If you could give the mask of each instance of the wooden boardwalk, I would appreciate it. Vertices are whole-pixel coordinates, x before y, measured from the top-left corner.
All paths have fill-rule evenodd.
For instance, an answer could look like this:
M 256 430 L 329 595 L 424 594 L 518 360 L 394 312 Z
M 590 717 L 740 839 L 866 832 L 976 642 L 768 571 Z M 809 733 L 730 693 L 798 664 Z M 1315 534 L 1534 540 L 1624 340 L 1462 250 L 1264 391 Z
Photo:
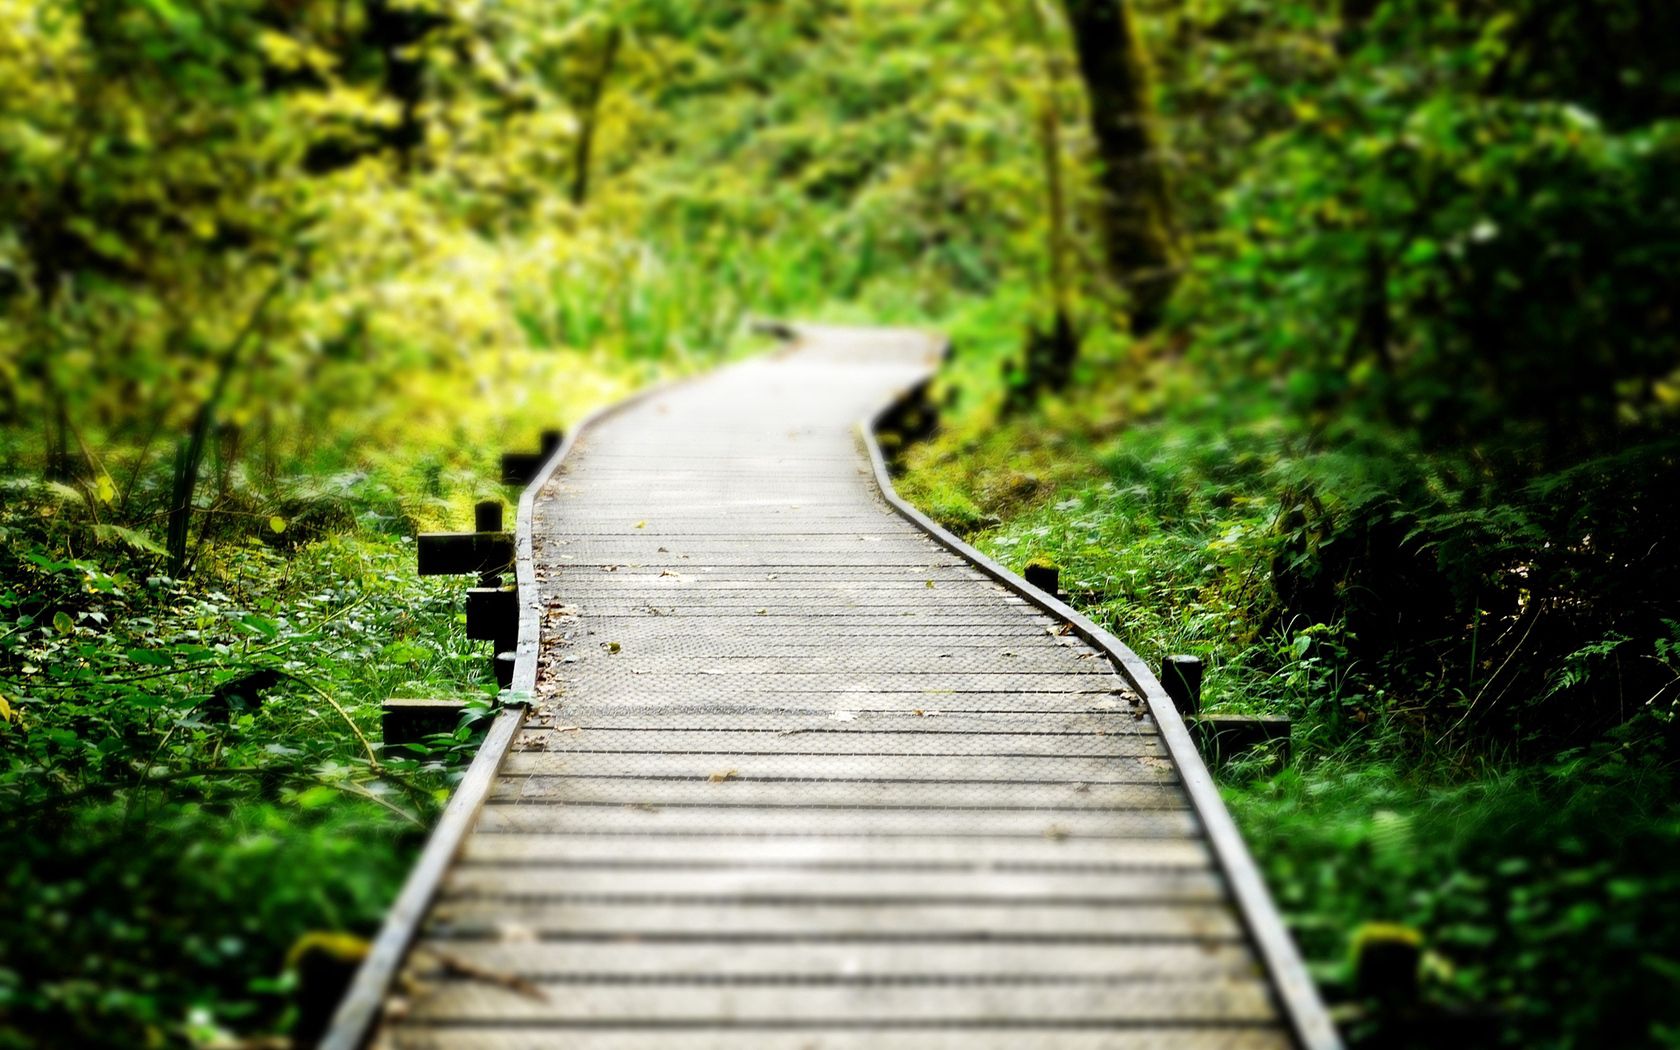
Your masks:
M 884 493 L 856 423 L 933 368 L 938 345 L 921 334 L 810 329 L 793 349 L 672 388 L 589 426 L 525 503 L 531 523 L 524 574 L 540 595 L 541 635 L 532 712 L 500 722 L 480 759 L 483 803 L 463 799 L 439 834 L 463 834 L 430 856 L 441 884 L 404 893 L 416 933 L 381 942 L 403 971 L 394 983 L 368 976 L 353 996 L 387 995 L 365 1019 L 343 1010 L 333 1045 L 399 1048 L 1071 1048 L 1334 1047 L 1332 1034 L 1196 756 L 1147 671 L 1086 640 L 1094 626 L 992 578 L 1001 571 L 939 541 Z

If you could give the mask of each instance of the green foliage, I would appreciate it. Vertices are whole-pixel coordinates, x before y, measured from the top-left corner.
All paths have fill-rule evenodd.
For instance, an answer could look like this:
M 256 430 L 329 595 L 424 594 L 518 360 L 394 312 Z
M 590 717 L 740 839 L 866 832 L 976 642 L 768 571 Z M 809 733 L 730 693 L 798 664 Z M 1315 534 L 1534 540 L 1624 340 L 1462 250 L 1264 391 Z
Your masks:
M 1074 601 L 1153 663 L 1175 651 L 1207 658 L 1206 700 L 1217 709 L 1292 716 L 1296 766 L 1275 777 L 1263 762 L 1228 767 L 1228 795 L 1311 961 L 1358 1044 L 1436 1046 L 1441 1024 L 1471 1045 L 1674 1045 L 1668 946 L 1680 932 L 1663 854 L 1673 846 L 1673 721 L 1680 694 L 1672 597 L 1680 583 L 1673 522 L 1680 351 L 1672 321 L 1677 226 L 1672 12 L 1611 0 L 1567 5 L 1415 2 L 1256 4 L 1139 4 L 1179 178 L 1174 189 L 1196 249 L 1164 330 L 1142 344 L 1108 340 L 1108 321 L 1082 313 L 1087 348 L 1066 394 L 1009 414 L 1007 380 L 1030 316 L 1008 289 L 952 318 L 958 348 L 941 435 L 904 455 L 905 491 L 1008 565 L 1053 561 Z M 1422 1002 L 1401 1017 L 1352 996 L 1349 943 L 1367 923 L 1398 923 L 1418 931 L 1425 945 Z
M 410 536 L 493 494 L 493 455 L 638 384 L 740 353 L 748 313 L 946 324 L 958 352 L 932 393 L 946 413 L 938 439 L 907 451 L 905 490 L 1009 564 L 1052 560 L 1074 599 L 1146 655 L 1203 653 L 1213 704 L 1295 717 L 1301 765 L 1276 779 L 1236 766 L 1231 797 L 1328 988 L 1345 986 L 1347 942 L 1364 923 L 1401 922 L 1424 937 L 1426 1004 L 1490 1018 L 1490 1043 L 1672 1043 L 1679 1027 L 1649 990 L 1670 981 L 1671 741 L 1680 678 L 1674 476 L 1680 371 L 1670 303 L 1680 297 L 1676 15 L 1648 2 L 1132 0 L 1187 257 L 1163 325 L 1145 342 L 1127 336 L 1096 238 L 1103 180 L 1071 37 L 1054 4 L 461 0 L 0 0 L 0 777 L 12 918 L 0 924 L 0 1045 L 187 1045 L 288 1028 L 284 950 L 305 929 L 370 931 L 470 740 L 470 729 L 394 755 L 366 744 L 385 696 L 491 696 L 481 655 L 461 641 L 456 589 L 412 578 Z M 1572 959 L 1611 976 L 1571 989 Z

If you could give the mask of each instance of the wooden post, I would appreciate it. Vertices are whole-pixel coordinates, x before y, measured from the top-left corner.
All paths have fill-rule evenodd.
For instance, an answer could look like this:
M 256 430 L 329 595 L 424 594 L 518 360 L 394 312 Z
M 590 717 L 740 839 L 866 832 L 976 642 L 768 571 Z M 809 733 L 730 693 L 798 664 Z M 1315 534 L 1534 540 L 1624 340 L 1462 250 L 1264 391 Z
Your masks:
M 475 506 L 475 523 L 474 527 L 476 532 L 502 532 L 504 525 L 504 506 L 501 500 L 486 500 L 478 502 Z
M 463 575 L 474 574 L 482 576 L 501 572 L 513 563 L 515 555 L 513 534 L 505 532 L 477 532 L 473 533 L 426 533 L 419 536 L 417 542 L 418 571 L 420 575 Z
M 1188 727 L 1204 757 L 1210 765 L 1216 766 L 1264 747 L 1271 749 L 1273 758 L 1280 767 L 1290 757 L 1292 724 L 1290 718 L 1279 716 L 1226 715 L 1204 715 L 1188 720 Z
M 506 452 L 501 456 L 501 480 L 504 485 L 524 487 L 534 480 L 545 458 L 540 453 L 518 452 Z
M 564 442 L 564 431 L 560 429 L 548 429 L 541 432 L 540 441 L 541 458 L 545 461 L 553 456 Z
M 512 651 L 496 652 L 494 660 L 494 666 L 496 679 L 500 687 L 504 689 L 508 688 L 512 682 L 515 668 L 516 652 Z
M 1059 597 L 1059 569 L 1054 566 L 1035 562 L 1026 567 L 1023 574 L 1027 582 L 1053 597 Z
M 499 587 L 476 587 L 468 590 L 466 604 L 468 639 L 499 641 L 510 638 L 517 639 L 518 623 L 518 590 L 516 586 Z
M 1189 655 L 1170 655 L 1163 662 L 1160 678 L 1164 688 L 1182 717 L 1191 718 L 1199 714 L 1200 709 L 1203 666 L 1200 658 Z
M 466 704 L 460 701 L 424 699 L 388 699 L 382 703 L 382 732 L 384 743 L 388 746 L 415 743 L 430 735 L 454 733 Z

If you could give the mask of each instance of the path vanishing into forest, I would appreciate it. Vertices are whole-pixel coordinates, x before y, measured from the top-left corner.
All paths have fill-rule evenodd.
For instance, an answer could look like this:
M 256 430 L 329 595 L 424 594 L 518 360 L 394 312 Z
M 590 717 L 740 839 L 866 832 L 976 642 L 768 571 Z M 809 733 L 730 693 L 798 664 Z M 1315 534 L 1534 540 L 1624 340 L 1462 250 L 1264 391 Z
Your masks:
M 939 341 L 910 332 L 804 328 L 787 349 L 655 392 L 587 425 L 530 490 L 520 582 L 534 586 L 541 623 L 533 708 L 499 720 L 325 1045 L 420 1050 L 537 1048 L 1228 1048 L 1335 1047 L 1335 1036 L 1203 766 L 1155 678 L 1101 630 L 940 533 L 891 494 L 879 452 L 858 424 L 937 366 Z

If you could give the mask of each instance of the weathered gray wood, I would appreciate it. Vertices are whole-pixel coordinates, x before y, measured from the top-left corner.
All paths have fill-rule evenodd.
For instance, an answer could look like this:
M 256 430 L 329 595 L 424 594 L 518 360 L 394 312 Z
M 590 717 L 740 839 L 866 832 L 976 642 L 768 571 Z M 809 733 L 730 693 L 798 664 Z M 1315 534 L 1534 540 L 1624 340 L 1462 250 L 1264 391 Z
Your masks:
M 631 869 L 578 872 L 544 883 L 513 867 L 476 865 L 456 868 L 444 886 L 448 899 L 515 899 L 534 901 L 553 894 L 605 897 L 657 897 L 672 901 L 694 898 L 779 899 L 910 897 L 929 899 L 969 899 L 1125 901 L 1135 899 L 1218 904 L 1224 891 L 1212 871 L 1064 872 L 990 872 L 982 873 L 854 871 L 723 868 L 698 871 Z
M 987 757 L 1001 761 L 1019 757 L 1129 757 L 1165 755 L 1164 747 L 1152 733 L 949 733 L 875 730 L 803 729 L 791 724 L 785 731 L 771 728 L 755 731 L 687 730 L 677 726 L 653 726 L 644 730 L 591 728 L 573 732 L 535 731 L 521 746 L 539 747 L 551 754 L 561 752 L 599 752 L 809 755 Z M 930 697 L 929 705 L 941 702 Z
M 670 943 L 528 942 L 441 940 L 421 942 L 416 951 L 433 953 L 432 959 L 421 958 L 416 968 L 423 979 L 443 972 L 450 958 L 495 972 L 556 977 L 569 974 L 607 978 L 636 976 L 717 980 L 778 977 L 813 979 L 875 975 L 887 980 L 924 978 L 975 979 L 1061 975 L 1118 980 L 1145 978 L 1169 980 L 1259 977 L 1258 964 L 1242 944 L 1040 942 L 907 944 L 836 941 L 793 944 L 729 941 Z
M 592 1026 L 587 1034 L 589 1050 L 788 1050 L 789 1046 L 804 1050 L 1016 1050 L 1053 1047 L 1057 1050 L 1287 1050 L 1295 1044 L 1284 1030 L 1274 1025 L 1196 1026 L 1177 1023 L 1168 1027 L 1133 1027 L 1012 1024 L 1008 1027 L 940 1029 L 926 1027 L 826 1029 L 820 1027 L 672 1029 L 668 1027 Z M 383 1050 L 555 1050 L 556 1046 L 578 1045 L 580 1035 L 573 1029 L 430 1027 L 397 1025 L 387 1035 Z
M 563 777 L 502 778 L 491 796 L 496 803 L 633 804 L 701 806 L 786 805 L 794 798 L 800 806 L 832 808 L 893 807 L 927 809 L 983 807 L 1001 805 L 1049 810 L 1182 809 L 1189 807 L 1179 784 L 1030 784 L 1001 782 L 952 784 L 925 781 L 875 781 L 753 780 L 740 778 L 738 767 L 732 766 L 701 778 L 678 780 L 645 778 L 604 780 Z
M 688 906 L 672 903 L 625 904 L 599 897 L 557 902 L 457 899 L 440 902 L 432 912 L 433 934 L 470 938 L 690 939 L 694 937 L 779 938 L 795 941 L 842 937 L 898 940 L 907 943 L 965 940 L 1001 941 L 1050 938 L 1110 941 L 1173 939 L 1207 943 L 1240 942 L 1242 931 L 1230 909 L 1222 905 L 1098 904 L 1072 900 L 1065 906 L 1012 902 L 978 904 L 964 898 L 948 902 L 884 899 L 864 904 L 805 903 L 720 906 L 710 903 Z
M 936 836 L 1043 838 L 1101 838 L 1190 837 L 1199 834 L 1199 825 L 1187 810 L 1082 812 L 992 809 L 907 810 L 897 809 L 814 809 L 754 807 L 693 809 L 644 805 L 572 806 L 519 804 L 486 806 L 479 819 L 480 832 L 535 832 L 681 834 L 706 833 L 722 838 L 776 834 L 858 838 Z
M 1098 785 L 1111 784 L 1177 784 L 1176 771 L 1164 757 L 1132 756 L 1013 758 L 1003 768 L 994 755 L 939 757 L 920 755 L 819 756 L 811 755 L 625 753 L 524 751 L 511 755 L 504 769 L 507 782 L 527 777 L 647 777 L 709 781 L 732 772 L 742 781 L 883 781 L 996 785 L 1005 791 L 1010 784 Z
M 1227 891 L 1228 848 L 1209 849 L 1206 796 L 1160 724 L 1153 684 L 1067 612 L 905 516 L 869 445 L 861 457 L 849 426 L 892 390 L 925 379 L 936 343 L 908 333 L 820 333 L 790 353 L 733 366 L 579 430 L 551 456 L 519 504 L 519 637 L 511 695 L 535 704 L 427 921 L 432 953 L 412 957 L 403 1004 L 381 1035 L 389 1046 L 859 1046 L 965 1046 L 1268 1047 L 1282 1045 L 1271 949 L 1260 967 L 1247 942 L 1254 923 Z M 542 990 L 535 998 L 495 974 L 523 973 Z
M 1050 837 L 1026 838 L 873 838 L 865 855 L 855 839 L 800 836 L 737 838 L 722 842 L 705 836 L 610 834 L 588 836 L 534 833 L 474 835 L 466 842 L 462 860 L 473 864 L 528 865 L 542 869 L 535 878 L 562 877 L 567 869 L 642 867 L 661 865 L 685 871 L 703 871 L 721 867 L 817 867 L 832 870 L 939 870 L 960 874 L 976 871 L 1057 871 L 1061 870 L 1124 871 L 1145 868 L 1201 868 L 1212 864 L 1206 845 L 1191 838 L 1127 838 L 1085 839 Z
M 1268 987 L 1260 980 L 1208 979 L 1181 982 L 1157 981 L 1070 983 L 1045 986 L 963 985 L 828 987 L 776 983 L 715 986 L 674 983 L 654 985 L 538 984 L 545 997 L 541 999 L 483 981 L 442 981 L 415 998 L 410 1020 L 480 1020 L 504 1024 L 519 1021 L 581 1024 L 629 1020 L 700 1026 L 819 1019 L 843 1022 L 942 1022 L 1002 1018 L 1034 1019 L 1064 1024 L 1091 1023 L 1115 1025 L 1204 1021 L 1264 1023 L 1274 1016 Z

